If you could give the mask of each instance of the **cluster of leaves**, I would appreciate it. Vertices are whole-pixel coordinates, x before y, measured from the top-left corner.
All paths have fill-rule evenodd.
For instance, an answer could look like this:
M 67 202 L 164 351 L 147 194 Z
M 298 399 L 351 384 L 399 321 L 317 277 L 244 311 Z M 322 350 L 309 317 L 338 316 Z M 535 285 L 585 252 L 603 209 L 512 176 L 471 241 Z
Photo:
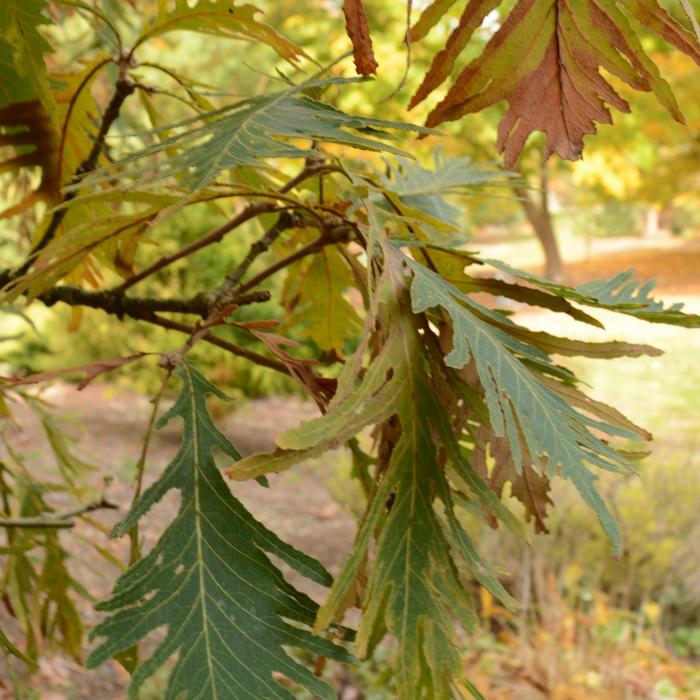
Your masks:
M 529 330 L 497 306 L 499 297 L 569 315 L 578 322 L 601 325 L 585 308 L 612 310 L 652 322 L 698 327 L 700 318 L 656 301 L 629 273 L 574 289 L 465 252 L 455 199 L 509 179 L 499 168 L 436 156 L 433 170 L 415 164 L 396 138 L 434 135 L 429 128 L 347 114 L 331 104 L 331 92 L 359 80 L 333 75 L 334 65 L 299 81 L 284 72 L 311 58 L 259 19 L 253 7 L 215 0 L 148 3 L 140 29 L 121 26 L 107 6 L 73 1 L 50 5 L 57 24 L 85 16 L 104 27 L 112 49 L 95 44 L 78 73 L 47 76 L 41 56 L 51 48 L 36 28 L 47 22 L 46 3 L 6 0 L 2 10 L 0 143 L 14 151 L 2 168 L 40 167 L 41 183 L 4 214 L 41 213 L 23 264 L 1 272 L 0 302 L 88 307 L 185 335 L 185 343 L 174 353 L 159 347 L 79 368 L 88 380 L 113 369 L 153 360 L 182 383 L 179 398 L 158 424 L 183 418 L 181 449 L 151 487 L 140 493 L 150 428 L 139 465 L 133 507 L 111 534 L 131 536 L 131 558 L 110 599 L 98 606 L 108 614 L 91 634 L 100 640 L 87 665 L 117 657 L 132 674 L 131 698 L 146 679 L 175 655 L 164 698 L 287 698 L 292 681 L 327 699 L 335 692 L 288 653 L 288 647 L 349 663 L 353 633 L 341 626 L 349 607 L 362 610 L 352 651 L 367 657 L 386 633 L 396 637 L 396 689 L 401 698 L 446 698 L 478 690 L 460 675 L 459 640 L 479 619 L 466 580 L 474 580 L 509 607 L 513 601 L 466 531 L 459 514 L 465 508 L 495 527 L 500 521 L 522 536 L 526 528 L 499 499 L 508 481 L 537 531 L 545 531 L 551 478 L 569 479 L 593 509 L 617 551 L 622 546 L 618 526 L 595 486 L 599 470 L 627 473 L 639 452 L 623 448 L 651 436 L 615 410 L 585 395 L 576 377 L 554 360 L 558 354 L 608 358 L 657 353 L 652 347 L 621 342 L 587 343 Z M 531 129 L 545 129 L 561 154 L 571 156 L 594 118 L 603 119 L 601 98 L 622 105 L 596 72 L 600 64 L 634 85 L 671 99 L 614 1 L 603 18 L 593 4 L 546 2 L 520 2 L 429 123 L 438 123 L 507 97 L 511 104 L 502 138 L 511 162 Z M 236 498 L 214 460 L 215 448 L 228 459 L 226 476 L 267 482 L 265 477 L 344 444 L 350 445 L 367 487 L 367 502 L 352 551 L 334 582 L 319 562 L 283 542 L 250 514 Z M 277 450 L 240 459 L 235 447 L 217 430 L 207 410 L 206 395 L 223 395 L 185 359 L 195 343 L 210 343 L 272 371 L 289 374 L 319 406 L 321 416 L 277 437 Z M 266 45 L 279 59 L 280 88 L 230 102 L 163 65 L 137 61 L 148 43 L 176 29 Z M 104 501 L 57 518 L 42 499 L 27 509 L 19 487 L 2 489 L 8 571 L 33 571 L 11 585 L 25 597 L 46 585 L 23 544 L 25 529 L 39 529 L 30 546 L 44 548 L 47 571 L 66 571 L 56 532 Z M 260 224 L 263 233 L 217 286 L 186 296 L 135 296 L 131 288 L 240 230 Z M 169 224 L 185 206 L 208 204 L 224 214 L 224 223 L 174 251 L 155 258 L 146 243 L 167 241 Z M 176 100 L 187 110 L 169 123 L 130 135 L 127 148 L 107 141 L 110 130 L 133 106 L 135 93 L 153 123 L 163 101 Z M 150 553 L 141 553 L 138 522 L 172 488 L 180 492 L 180 509 Z M 359 72 L 376 69 L 362 2 L 346 1 L 345 14 Z M 624 4 L 637 18 L 690 53 L 698 48 L 651 0 Z M 435 70 L 450 72 L 456 52 L 495 3 L 470 1 L 446 56 L 436 57 Z M 268 279 L 286 273 L 280 300 L 286 318 L 281 331 L 269 316 L 242 317 L 240 308 L 269 301 Z M 331 590 L 321 606 L 289 584 L 271 556 Z M 78 649 L 67 582 L 45 607 L 66 617 L 66 649 Z M 69 371 L 63 370 L 7 380 L 0 387 L 9 396 Z M 17 615 L 30 641 L 23 653 L 3 634 L 0 641 L 5 652 L 32 659 L 38 655 L 30 620 Z M 430 6 L 411 35 L 416 41 L 452 3 L 439 1 Z M 150 656 L 139 663 L 138 643 L 162 626 L 168 630 Z M 149 70 L 162 71 L 177 84 L 174 93 L 149 80 Z M 354 158 L 358 151 L 384 153 L 386 166 Z M 99 84 L 112 92 L 107 104 L 99 108 L 91 89 Z M 596 37 L 596 52 L 579 26 L 582 22 Z M 550 75 L 552 67 L 571 72 L 566 81 Z M 522 54 L 523 36 L 541 36 Z
M 584 135 L 596 132 L 595 123 L 612 123 L 608 104 L 624 112 L 629 112 L 629 104 L 600 73 L 601 68 L 637 90 L 651 91 L 678 121 L 684 119 L 669 86 L 645 51 L 633 23 L 638 22 L 700 63 L 697 37 L 683 27 L 655 0 L 565 3 L 558 0 L 523 0 L 515 4 L 480 56 L 463 68 L 442 100 L 430 113 L 427 123 L 433 126 L 482 109 L 502 100 L 508 101 L 508 109 L 500 124 L 498 145 L 509 168 L 515 163 L 529 135 L 535 130 L 547 133 L 547 154 L 555 152 L 563 158 L 576 159 L 581 155 Z M 410 105 L 417 105 L 448 79 L 461 52 L 487 15 L 503 4 L 497 0 L 469 0 L 444 49 L 437 55 Z M 420 41 L 454 2 L 437 0 L 426 9 L 410 32 L 410 40 Z

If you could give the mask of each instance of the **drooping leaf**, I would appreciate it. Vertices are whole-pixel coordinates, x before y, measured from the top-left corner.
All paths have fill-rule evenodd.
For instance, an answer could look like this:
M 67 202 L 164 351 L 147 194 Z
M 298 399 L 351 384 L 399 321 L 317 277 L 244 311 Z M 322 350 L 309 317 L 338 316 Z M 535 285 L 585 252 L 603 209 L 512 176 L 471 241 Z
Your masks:
M 119 577 L 112 598 L 99 606 L 111 614 L 94 629 L 93 637 L 105 638 L 87 660 L 92 668 L 132 645 L 157 628 L 167 627 L 166 635 L 152 655 L 135 669 L 128 697 L 135 698 L 142 683 L 173 655 L 178 655 L 163 698 L 193 700 L 291 698 L 290 692 L 273 678 L 277 672 L 330 700 L 335 696 L 332 689 L 285 653 L 284 647 L 296 647 L 318 655 L 348 660 L 348 655 L 340 648 L 308 632 L 318 608 L 312 600 L 289 585 L 267 555 L 275 555 L 302 574 L 327 586 L 331 577 L 318 562 L 285 543 L 256 520 L 230 492 L 216 466 L 212 452 L 215 447 L 234 460 L 240 457 L 235 449 L 210 420 L 205 401 L 207 393 L 226 398 L 191 366 L 182 362 L 176 371 L 184 384 L 176 403 L 158 422 L 162 426 L 176 416 L 184 420 L 183 440 L 178 453 L 160 478 L 142 496 L 124 520 L 115 528 L 115 536 L 126 532 L 172 488 L 181 492 L 180 510 L 153 550 Z
M 556 375 L 556 368 L 547 366 L 549 359 L 536 348 L 523 342 L 499 327 L 504 319 L 486 309 L 416 261 L 406 259 L 413 273 L 411 292 L 413 311 L 420 313 L 434 307 L 442 307 L 450 317 L 453 330 L 453 347 L 444 359 L 448 366 L 459 368 L 473 360 L 489 408 L 490 420 L 495 435 L 507 437 L 516 470 L 522 470 L 524 450 L 529 454 L 537 470 L 550 476 L 558 473 L 572 481 L 588 504 L 592 507 L 617 551 L 621 543 L 618 525 L 595 488 L 596 477 L 590 466 L 613 471 L 626 471 L 630 468 L 625 458 L 598 436 L 600 432 L 632 439 L 641 437 L 638 433 L 611 423 L 593 419 L 577 410 L 541 381 L 535 369 L 539 367 Z M 489 317 L 496 321 L 496 325 L 489 323 Z
M 383 140 L 391 137 L 390 130 L 421 131 L 418 127 L 406 123 L 352 116 L 305 95 L 304 91 L 316 87 L 354 82 L 340 79 L 309 82 L 278 92 L 242 100 L 228 107 L 168 126 L 167 129 L 186 128 L 182 132 L 161 141 L 87 178 L 86 182 L 98 183 L 112 178 L 117 168 L 124 177 L 138 177 L 141 185 L 158 183 L 168 178 L 182 176 L 185 186 L 192 192 L 211 184 L 219 174 L 225 170 L 241 166 L 265 167 L 265 160 L 276 158 L 315 158 L 319 151 L 288 140 L 304 139 L 319 143 L 336 143 L 359 149 L 387 152 L 405 156 L 410 155 Z M 181 149 L 179 153 L 154 164 L 151 157 L 169 152 L 173 148 Z M 201 126 L 192 126 L 201 121 Z
M 379 530 L 373 563 L 370 567 L 357 643 L 361 654 L 366 654 L 377 631 L 386 627 L 398 642 L 395 677 L 398 698 L 451 697 L 452 680 L 460 674 L 455 621 L 468 628 L 474 619 L 471 603 L 458 574 L 458 562 L 503 600 L 509 599 L 488 566 L 477 553 L 457 519 L 445 467 L 441 460 L 441 449 L 447 452 L 455 470 L 473 485 L 479 481 L 462 458 L 449 418 L 437 399 L 425 366 L 425 357 L 417 327 L 408 312 L 405 284 L 400 267 L 393 260 L 384 287 L 379 289 L 382 325 L 389 334 L 377 364 L 391 363 L 392 373 L 386 385 L 394 385 L 395 399 L 390 408 L 397 421 L 384 427 L 384 449 L 391 449 L 386 469 L 365 515 L 352 552 L 319 615 L 318 625 L 330 623 L 348 590 L 373 536 Z M 444 519 L 439 516 L 438 502 L 444 512 Z
M 564 158 L 575 159 L 581 155 L 584 135 L 596 132 L 596 123 L 612 123 L 608 104 L 624 112 L 629 112 L 629 105 L 600 73 L 601 68 L 638 90 L 651 91 L 679 122 L 683 119 L 671 89 L 646 51 L 629 17 L 633 17 L 649 31 L 660 36 L 700 64 L 700 47 L 695 37 L 674 20 L 656 0 L 583 0 L 573 3 L 562 0 L 518 0 L 481 55 L 472 61 L 458 74 L 446 95 L 428 116 L 427 125 L 433 126 L 476 112 L 503 100 L 508 101 L 508 109 L 500 124 L 498 146 L 503 151 L 507 168 L 514 165 L 530 133 L 540 130 L 547 135 L 547 155 L 555 152 Z M 488 13 L 503 3 L 498 0 L 469 0 L 444 49 L 435 56 L 431 67 L 411 102 L 413 107 L 424 99 L 449 77 L 458 57 Z M 439 0 L 432 7 L 430 18 L 415 30 L 417 39 L 450 5 Z
M 361 0 L 344 0 L 343 8 L 346 22 L 346 31 L 352 42 L 354 61 L 358 75 L 366 76 L 376 73 L 378 64 L 374 55 L 366 11 Z
M 381 348 L 362 373 L 358 365 L 364 357 L 364 347 L 348 360 L 339 379 L 339 389 L 325 414 L 277 437 L 278 450 L 270 455 L 253 455 L 233 465 L 228 472 L 235 478 L 247 478 L 279 469 L 340 444 L 368 425 L 381 425 L 385 469 L 365 513 L 355 546 L 319 614 L 317 625 L 322 629 L 344 611 L 359 571 L 363 571 L 371 540 L 377 537 L 375 555 L 368 569 L 366 591 L 361 603 L 363 610 L 357 641 L 360 654 L 368 653 L 378 632 L 386 627 L 399 642 L 395 660 L 397 693 L 400 698 L 450 697 L 453 680 L 460 675 L 456 623 L 469 627 L 474 621 L 473 607 L 457 572 L 460 565 L 505 602 L 510 600 L 487 563 L 479 556 L 456 516 L 450 482 L 454 479 L 488 510 L 517 530 L 519 525 L 466 461 L 448 412 L 437 397 L 419 330 L 409 308 L 404 276 L 396 252 L 386 245 L 384 277 L 375 293 L 377 326 L 381 329 Z M 452 371 L 439 364 L 437 371 Z

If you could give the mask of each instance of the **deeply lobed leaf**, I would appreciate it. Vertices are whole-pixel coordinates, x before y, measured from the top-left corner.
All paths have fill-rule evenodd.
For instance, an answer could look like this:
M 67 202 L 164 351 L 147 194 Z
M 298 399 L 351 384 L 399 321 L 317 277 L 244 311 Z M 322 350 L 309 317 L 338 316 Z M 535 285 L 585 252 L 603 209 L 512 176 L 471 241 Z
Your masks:
M 595 308 L 607 309 L 653 323 L 661 323 L 692 328 L 700 327 L 700 315 L 684 312 L 682 303 L 678 302 L 667 306 L 663 302 L 653 298 L 651 294 L 656 284 L 654 280 L 643 282 L 635 279 L 633 270 L 622 272 L 607 280 L 598 280 L 583 284 L 573 288 L 545 280 L 531 273 L 516 269 L 498 260 L 483 258 L 483 262 L 503 272 L 526 281 L 557 297 Z
M 612 123 L 608 104 L 624 112 L 629 112 L 629 105 L 601 73 L 603 69 L 637 90 L 651 91 L 678 121 L 683 119 L 671 89 L 646 51 L 630 19 L 630 14 L 648 30 L 660 36 L 700 64 L 700 47 L 695 37 L 674 20 L 656 0 L 583 0 L 574 3 L 561 0 L 518 0 L 478 58 L 474 59 L 459 73 L 445 96 L 428 116 L 427 125 L 434 126 L 483 109 L 505 99 L 509 106 L 499 126 L 498 148 L 503 152 L 507 168 L 514 165 L 529 135 L 534 131 L 543 131 L 547 137 L 547 154 L 556 153 L 567 159 L 579 158 L 583 146 L 583 137 L 596 131 L 596 123 Z M 436 55 L 429 70 L 411 102 L 411 108 L 422 101 L 449 77 L 458 57 L 488 13 L 503 3 L 498 0 L 469 0 L 444 49 Z M 416 38 L 423 36 L 452 3 L 436 0 L 425 12 L 414 29 Z
M 391 138 L 390 130 L 417 131 L 422 129 L 409 124 L 350 115 L 303 93 L 311 89 L 349 81 L 340 79 L 308 82 L 282 91 L 242 100 L 233 105 L 165 128 L 185 128 L 183 132 L 165 139 L 89 177 L 86 182 L 97 183 L 111 179 L 117 167 L 125 177 L 138 177 L 142 185 L 158 183 L 168 178 L 181 177 L 189 191 L 196 191 L 213 183 L 217 176 L 225 170 L 242 166 L 265 167 L 266 161 L 275 158 L 313 158 L 319 155 L 318 150 L 300 145 L 292 140 L 304 139 L 318 143 L 333 143 L 364 150 L 381 151 L 407 156 L 406 152 L 386 142 Z M 165 154 L 166 158 L 154 166 L 152 156 Z M 201 120 L 201 126 L 192 126 Z
M 318 655 L 349 661 L 349 656 L 342 649 L 308 631 L 316 615 L 317 604 L 287 583 L 267 554 L 274 555 L 305 576 L 327 586 L 331 577 L 317 561 L 292 548 L 261 524 L 231 494 L 215 464 L 212 452 L 216 447 L 233 460 L 240 457 L 231 443 L 217 430 L 208 413 L 205 400 L 208 393 L 226 398 L 192 367 L 183 362 L 176 371 L 184 385 L 176 402 L 159 423 L 160 427 L 176 416 L 184 421 L 183 441 L 177 454 L 160 478 L 146 491 L 115 531 L 115 536 L 124 533 L 172 488 L 181 491 L 180 511 L 151 552 L 127 570 L 118 580 L 112 598 L 99 606 L 111 614 L 94 629 L 93 637 L 105 638 L 87 660 L 92 668 L 136 643 L 156 628 L 167 627 L 166 636 L 150 657 L 135 670 L 128 696 L 135 699 L 141 684 L 171 657 L 177 655 L 164 698 L 220 700 L 231 698 L 289 698 L 293 697 L 272 675 L 281 674 L 329 700 L 335 696 L 332 689 L 285 653 L 284 646 L 296 647 Z
M 339 380 L 339 388 L 326 414 L 277 437 L 280 449 L 269 455 L 253 455 L 233 465 L 228 472 L 235 478 L 246 478 L 281 469 L 333 447 L 358 433 L 366 425 L 380 425 L 388 459 L 366 511 L 354 548 L 320 612 L 316 626 L 323 628 L 342 613 L 372 541 L 376 536 L 376 549 L 362 601 L 357 602 L 364 610 L 357 638 L 359 652 L 366 655 L 385 626 L 397 639 L 396 670 L 397 693 L 400 698 L 450 697 L 452 681 L 459 673 L 458 635 L 455 622 L 468 629 L 475 621 L 471 600 L 461 581 L 458 567 L 463 567 L 502 600 L 511 601 L 490 567 L 478 554 L 455 512 L 452 480 L 460 484 L 481 506 L 518 531 L 519 525 L 473 469 L 462 452 L 449 413 L 436 393 L 421 337 L 409 307 L 401 260 L 387 247 L 387 266 L 375 295 L 374 318 L 382 329 L 382 346 L 364 373 L 358 373 L 358 362 L 365 355 L 362 347 L 346 364 Z M 450 466 L 448 470 L 442 458 L 446 452 Z
M 542 351 L 519 340 L 505 328 L 499 328 L 503 320 L 445 281 L 438 275 L 413 260 L 406 260 L 413 272 L 411 288 L 412 308 L 417 314 L 439 305 L 449 314 L 452 326 L 453 347 L 444 360 L 449 367 L 460 368 L 473 361 L 489 409 L 490 421 L 497 436 L 507 436 L 517 471 L 522 472 L 524 448 L 529 453 L 539 471 L 552 475 L 558 473 L 572 480 L 585 500 L 595 511 L 617 550 L 621 547 L 620 533 L 614 518 L 595 489 L 595 476 L 588 465 L 612 471 L 625 471 L 628 467 L 626 459 L 596 435 L 597 431 L 634 440 L 641 436 L 635 432 L 591 418 L 579 412 L 539 380 L 537 368 L 556 375 L 558 371 Z

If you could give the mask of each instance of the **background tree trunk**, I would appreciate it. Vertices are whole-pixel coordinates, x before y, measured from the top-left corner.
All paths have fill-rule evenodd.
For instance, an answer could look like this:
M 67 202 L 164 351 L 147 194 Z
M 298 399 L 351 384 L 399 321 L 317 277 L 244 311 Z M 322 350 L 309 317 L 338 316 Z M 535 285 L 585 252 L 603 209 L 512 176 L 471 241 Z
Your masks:
M 552 219 L 546 200 L 547 196 L 546 189 L 543 193 L 542 202 L 538 205 L 524 188 L 517 186 L 512 189 L 518 198 L 529 221 L 543 249 L 545 260 L 544 276 L 553 281 L 562 281 L 564 276 L 564 268 Z
M 549 192 L 548 163 L 544 147 L 541 152 L 539 194 L 539 203 L 536 196 L 531 197 L 526 189 L 518 186 L 512 188 L 520 201 L 526 215 L 543 249 L 545 259 L 544 276 L 551 281 L 560 282 L 564 280 L 564 268 L 549 206 Z

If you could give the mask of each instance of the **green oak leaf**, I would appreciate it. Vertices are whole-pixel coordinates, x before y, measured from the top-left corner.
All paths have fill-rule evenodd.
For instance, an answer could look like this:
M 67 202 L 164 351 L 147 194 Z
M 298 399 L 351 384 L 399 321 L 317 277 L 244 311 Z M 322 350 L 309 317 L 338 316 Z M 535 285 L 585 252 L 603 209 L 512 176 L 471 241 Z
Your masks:
M 392 130 L 428 133 L 433 132 L 409 124 L 351 115 L 314 99 L 307 94 L 311 89 L 355 81 L 351 79 L 328 79 L 311 81 L 283 90 L 241 100 L 232 105 L 163 127 L 159 131 L 181 131 L 105 168 L 96 171 L 83 182 L 95 184 L 111 180 L 117 170 L 125 177 L 138 177 L 140 185 L 152 185 L 174 177 L 184 177 L 184 185 L 192 192 L 211 185 L 224 170 L 243 166 L 264 167 L 269 159 L 284 158 L 314 158 L 319 156 L 319 151 L 298 142 L 304 140 L 316 143 L 335 143 L 362 150 L 381 151 L 406 156 L 410 154 L 388 143 Z M 166 155 L 155 164 L 152 156 Z
M 453 348 L 445 357 L 445 364 L 458 369 L 473 361 L 488 406 L 491 425 L 496 435 L 508 438 L 516 470 L 522 470 L 522 454 L 526 450 L 540 471 L 551 476 L 558 473 L 573 482 L 586 502 L 592 507 L 617 551 L 621 549 L 621 537 L 617 523 L 595 487 L 596 477 L 590 466 L 606 470 L 627 472 L 631 469 L 626 458 L 600 437 L 599 433 L 631 439 L 645 439 L 646 435 L 619 424 L 597 419 L 578 410 L 542 380 L 540 371 L 556 376 L 557 368 L 549 362 L 547 355 L 536 347 L 520 340 L 509 330 L 520 328 L 501 315 L 486 309 L 435 273 L 409 258 L 404 258 L 414 274 L 411 287 L 412 309 L 417 314 L 435 307 L 442 307 L 451 318 L 453 330 Z
M 634 279 L 634 270 L 622 272 L 608 280 L 598 280 L 583 284 L 573 288 L 545 280 L 531 273 L 514 268 L 498 260 L 482 258 L 482 262 L 510 275 L 524 280 L 558 297 L 584 305 L 614 311 L 654 323 L 661 323 L 692 328 L 700 327 L 700 315 L 682 312 L 684 304 L 675 303 L 668 306 L 650 295 L 656 284 L 654 280 L 643 282 Z
M 104 638 L 87 660 L 92 668 L 128 648 L 159 627 L 167 627 L 166 635 L 151 656 L 136 667 L 129 690 L 129 698 L 137 698 L 140 685 L 170 658 L 177 655 L 163 698 L 167 700 L 235 700 L 294 697 L 272 674 L 282 674 L 322 698 L 330 700 L 336 696 L 331 688 L 286 653 L 285 647 L 299 648 L 309 653 L 347 661 L 352 658 L 343 649 L 309 632 L 318 608 L 309 597 L 293 588 L 267 556 L 272 554 L 315 582 L 328 586 L 332 579 L 319 562 L 286 544 L 253 517 L 230 492 L 215 463 L 212 451 L 215 447 L 234 460 L 240 458 L 236 450 L 212 422 L 206 407 L 206 394 L 227 398 L 185 361 L 175 371 L 184 384 L 175 405 L 159 420 L 160 428 L 176 416 L 184 420 L 183 438 L 179 451 L 160 478 L 143 494 L 130 513 L 115 527 L 114 536 L 125 533 L 172 488 L 182 492 L 179 512 L 151 552 L 121 575 L 111 598 L 98 607 L 111 614 L 94 629 L 92 638 Z

